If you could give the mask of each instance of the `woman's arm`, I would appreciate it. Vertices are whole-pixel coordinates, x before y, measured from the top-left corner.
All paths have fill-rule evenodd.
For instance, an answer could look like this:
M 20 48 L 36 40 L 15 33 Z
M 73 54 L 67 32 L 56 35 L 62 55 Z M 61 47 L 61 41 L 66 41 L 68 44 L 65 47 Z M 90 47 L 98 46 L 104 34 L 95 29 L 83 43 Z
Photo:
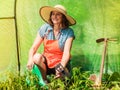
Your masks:
M 32 46 L 29 51 L 28 61 L 27 65 L 28 69 L 31 69 L 34 63 L 33 62 L 33 57 L 34 55 L 37 51 L 43 40 L 44 39 L 40 37 L 39 33 L 38 31 L 37 37 L 36 37 Z
M 65 68 L 67 64 L 70 59 L 70 53 L 72 45 L 73 39 L 73 37 L 72 37 L 70 38 L 69 38 L 66 40 L 64 48 L 63 55 L 61 62 L 59 65 L 62 65 L 63 68 L 64 69 Z M 57 78 L 61 76 L 60 72 L 61 73 L 60 71 L 59 73 L 59 70 L 63 70 L 59 68 L 61 68 L 61 66 L 56 69 L 56 74 L 55 78 Z M 57 67 L 57 66 L 56 65 L 56 67 Z
M 65 43 L 63 54 L 63 56 L 61 62 L 62 66 L 65 67 L 66 67 L 67 64 L 70 59 L 70 54 L 73 40 L 73 37 L 69 38 L 68 38 Z

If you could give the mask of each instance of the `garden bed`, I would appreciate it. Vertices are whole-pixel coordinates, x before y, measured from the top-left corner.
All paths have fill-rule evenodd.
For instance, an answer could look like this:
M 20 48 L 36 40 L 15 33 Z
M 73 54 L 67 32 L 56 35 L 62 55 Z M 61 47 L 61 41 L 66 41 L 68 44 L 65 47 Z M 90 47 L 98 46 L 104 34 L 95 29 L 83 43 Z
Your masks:
M 15 75 L 11 73 L 9 73 L 9 78 L 5 81 L 1 81 L 0 84 L 0 90 L 120 90 L 120 74 L 116 72 L 115 72 L 111 75 L 108 74 L 104 75 L 103 76 L 103 81 L 101 87 L 93 87 L 94 82 L 92 82 L 89 78 L 89 77 L 91 73 L 92 72 L 84 71 L 86 72 L 82 72 L 81 73 L 80 68 L 74 67 L 72 70 L 72 76 L 69 78 L 66 77 L 64 80 L 58 79 L 54 79 L 54 75 L 49 76 L 49 82 L 51 82 L 45 85 L 47 86 L 41 86 L 37 85 L 38 80 L 36 76 L 31 74 L 30 76 L 31 84 L 29 85 L 27 85 L 26 80 L 26 78 L 28 74 L 28 73 L 27 71 L 24 75 L 18 76 L 20 75 Z

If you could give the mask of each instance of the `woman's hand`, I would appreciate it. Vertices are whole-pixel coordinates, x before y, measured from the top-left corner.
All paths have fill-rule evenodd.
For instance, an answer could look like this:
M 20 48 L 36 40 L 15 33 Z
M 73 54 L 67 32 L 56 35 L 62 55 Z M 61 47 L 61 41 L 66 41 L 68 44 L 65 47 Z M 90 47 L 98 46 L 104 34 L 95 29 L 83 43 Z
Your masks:
M 27 68 L 30 70 L 33 68 L 34 62 L 31 60 L 29 60 L 27 64 Z
M 57 64 L 55 68 L 56 74 L 55 78 L 59 78 L 63 76 L 65 74 L 64 69 L 64 68 L 60 62 L 58 65 Z
M 63 66 L 60 62 L 57 66 L 56 64 L 55 71 L 56 69 L 56 74 L 55 78 L 59 78 L 67 76 L 68 78 L 70 75 L 70 74 L 67 68 L 63 67 Z
M 57 71 L 56 72 L 54 79 L 55 78 L 56 79 L 62 77 L 62 73 L 61 73 Z
M 29 59 L 27 64 L 27 68 L 29 69 L 33 69 L 32 68 L 34 64 L 33 59 L 33 57 L 41 44 L 43 40 L 44 39 L 40 37 L 39 32 L 38 32 L 33 44 L 31 48 L 30 47 L 29 55 Z

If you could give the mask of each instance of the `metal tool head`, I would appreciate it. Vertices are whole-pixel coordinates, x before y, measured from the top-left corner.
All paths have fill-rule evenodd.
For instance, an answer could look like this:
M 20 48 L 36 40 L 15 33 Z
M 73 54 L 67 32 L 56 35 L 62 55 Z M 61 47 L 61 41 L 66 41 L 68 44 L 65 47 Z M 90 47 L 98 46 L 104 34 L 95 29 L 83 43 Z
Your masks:
M 99 43 L 105 41 L 105 38 L 99 38 L 101 39 L 97 39 L 96 42 Z
M 100 38 L 95 41 L 98 43 L 106 41 L 118 41 L 118 39 L 116 38 Z

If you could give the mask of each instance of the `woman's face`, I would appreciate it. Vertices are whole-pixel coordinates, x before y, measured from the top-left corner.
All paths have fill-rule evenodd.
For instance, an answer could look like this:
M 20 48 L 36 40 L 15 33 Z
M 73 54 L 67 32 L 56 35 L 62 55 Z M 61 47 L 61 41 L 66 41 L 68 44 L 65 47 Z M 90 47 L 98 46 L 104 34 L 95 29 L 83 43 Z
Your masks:
M 51 21 L 52 19 L 53 24 L 61 24 L 62 22 L 62 14 L 60 12 L 54 11 L 53 10 L 51 17 Z

